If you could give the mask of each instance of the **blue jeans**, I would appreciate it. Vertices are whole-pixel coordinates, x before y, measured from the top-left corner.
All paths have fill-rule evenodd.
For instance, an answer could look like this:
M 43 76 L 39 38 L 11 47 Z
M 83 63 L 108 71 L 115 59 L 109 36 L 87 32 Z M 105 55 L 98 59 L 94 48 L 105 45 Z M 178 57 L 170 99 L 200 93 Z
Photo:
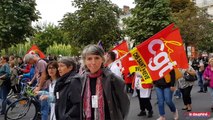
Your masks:
M 1 85 L 0 96 L 2 100 L 2 104 L 1 113 L 3 113 L 4 114 L 6 110 L 6 105 L 12 103 L 9 101 L 7 101 L 7 97 L 10 91 L 11 87 L 3 83 L 2 87 Z
M 208 87 L 208 91 L 210 92 L 211 98 L 211 106 L 213 109 L 213 88 Z
M 179 96 L 177 97 L 181 98 L 181 94 L 180 89 L 178 89 L 174 92 L 174 96 Z
M 49 100 L 42 100 L 44 101 L 40 101 L 41 107 L 41 120 L 48 120 L 49 110 L 50 112 L 50 107 L 48 101 Z
M 50 106 L 48 102 L 48 100 L 42 100 L 41 102 L 40 100 L 41 110 L 41 120 L 48 120 L 49 110 L 50 112 Z M 38 98 L 40 97 L 39 95 Z M 46 89 L 45 91 L 47 91 Z
M 204 86 L 203 85 L 203 76 L 202 78 L 203 73 L 202 72 L 198 72 L 198 81 L 199 79 L 198 84 L 200 87 L 200 91 L 203 91 Z
M 169 107 L 171 111 L 172 112 L 176 112 L 176 108 L 172 100 L 173 93 L 168 86 L 168 88 L 163 88 L 155 87 L 156 92 L 157 96 L 158 104 L 159 113 L 162 117 L 163 116 L 165 115 L 164 102 L 164 100 Z

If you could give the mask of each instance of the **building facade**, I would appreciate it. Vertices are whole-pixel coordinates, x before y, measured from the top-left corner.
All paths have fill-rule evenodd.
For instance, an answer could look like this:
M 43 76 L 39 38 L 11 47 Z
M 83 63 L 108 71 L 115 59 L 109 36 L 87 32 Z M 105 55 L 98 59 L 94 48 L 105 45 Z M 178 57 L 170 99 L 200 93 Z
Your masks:
M 193 0 L 191 1 L 195 2 L 198 7 L 203 8 L 207 8 L 207 11 L 208 13 L 211 17 L 213 20 L 213 0 Z

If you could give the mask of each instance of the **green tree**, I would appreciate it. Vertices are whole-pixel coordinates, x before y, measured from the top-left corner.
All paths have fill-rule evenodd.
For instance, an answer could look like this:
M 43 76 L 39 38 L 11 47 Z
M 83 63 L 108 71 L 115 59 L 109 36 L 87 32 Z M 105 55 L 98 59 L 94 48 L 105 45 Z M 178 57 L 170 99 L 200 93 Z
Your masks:
M 172 10 L 173 13 L 178 12 L 188 7 L 189 7 L 189 6 L 194 8 L 195 7 L 194 4 L 190 1 L 192 0 L 170 0 L 170 6 Z
M 212 47 L 213 41 L 213 24 L 212 22 L 208 22 L 205 28 L 206 29 L 208 29 L 201 32 L 204 34 L 202 35 L 203 37 L 202 39 L 198 41 L 196 45 L 200 51 L 205 51 L 209 53 L 212 53 L 213 49 L 213 45 Z
M 127 26 L 126 33 L 132 38 L 130 39 L 135 39 L 136 43 L 140 43 L 158 32 L 164 28 L 171 23 L 171 10 L 169 6 L 170 5 L 169 2 L 171 0 L 135 0 L 136 5 L 134 9 L 132 11 L 132 17 L 128 18 L 129 19 L 124 20 L 124 23 L 128 25 Z
M 67 44 L 69 43 L 66 36 L 66 33 L 59 28 L 59 27 L 52 24 L 49 24 L 45 25 L 45 24 L 42 26 L 37 25 L 36 27 L 38 31 L 37 32 L 34 37 L 33 41 L 32 42 L 37 45 L 38 45 L 40 49 L 44 52 L 45 52 L 47 47 L 54 44 L 54 43 L 63 44 Z
M 176 24 L 180 29 L 182 37 L 186 45 L 186 46 L 191 45 L 198 46 L 195 48 L 202 48 L 202 50 L 204 46 L 203 41 L 206 45 L 205 41 L 210 39 L 212 35 L 213 31 L 212 30 L 212 26 L 210 26 L 211 21 L 207 12 L 206 9 L 203 9 L 196 7 L 194 3 L 189 1 L 182 9 L 180 7 L 178 12 L 178 10 L 174 10 L 172 11 L 177 11 L 172 13 L 174 19 Z M 176 4 L 174 1 L 173 4 Z M 171 6 L 173 6 L 172 4 Z M 210 49 L 209 47 L 208 49 Z
M 48 47 L 46 51 L 47 54 L 56 55 L 56 56 L 60 55 L 65 56 L 78 56 L 79 54 L 79 50 L 80 52 L 79 48 L 72 46 L 74 45 L 70 45 L 60 44 L 54 43 L 54 44 Z
M 32 21 L 36 21 L 39 17 L 39 14 L 35 7 L 36 5 L 35 0 L 0 0 L 0 48 L 7 48 L 18 43 L 20 43 L 26 41 L 26 39 L 25 38 L 32 35 L 33 33 L 33 29 L 31 25 Z
M 26 43 L 18 43 L 20 44 L 13 45 L 7 49 L 7 53 L 5 49 L 2 49 L 0 52 L 1 55 L 13 55 L 23 57 L 31 47 L 33 45 L 29 42 L 24 42 Z
M 115 41 L 119 41 L 121 38 L 121 32 L 118 26 L 118 19 L 120 11 L 120 10 L 117 6 L 113 4 L 108 0 L 74 0 L 73 5 L 79 9 L 73 13 L 67 13 L 62 20 L 60 24 L 61 28 L 68 33 L 70 40 L 73 45 L 82 46 L 82 47 L 91 43 L 96 44 L 100 40 L 101 40 L 106 48 L 114 44 Z

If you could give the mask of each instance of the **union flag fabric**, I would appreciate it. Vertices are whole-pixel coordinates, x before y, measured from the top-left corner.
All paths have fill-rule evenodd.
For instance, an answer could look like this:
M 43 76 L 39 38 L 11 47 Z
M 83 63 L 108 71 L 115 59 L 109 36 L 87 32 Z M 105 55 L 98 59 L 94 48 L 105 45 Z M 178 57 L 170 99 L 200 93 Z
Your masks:
M 38 54 L 41 59 L 44 59 L 46 57 L 44 53 L 35 45 L 31 45 L 33 46 L 27 51 L 27 55 L 29 53 L 34 54 Z
M 127 42 L 124 40 L 123 42 L 113 48 L 111 51 L 115 52 L 117 56 L 116 55 L 116 60 L 120 58 L 129 52 L 129 50 Z
M 185 50 L 184 49 L 183 42 L 178 28 L 174 28 L 174 24 L 171 24 L 165 28 L 161 31 L 156 34 L 137 46 L 132 50 L 130 52 L 141 68 L 142 76 L 145 81 L 149 81 L 153 80 L 153 81 L 157 80 L 161 78 L 175 68 L 181 68 L 185 69 L 188 68 L 188 63 Z

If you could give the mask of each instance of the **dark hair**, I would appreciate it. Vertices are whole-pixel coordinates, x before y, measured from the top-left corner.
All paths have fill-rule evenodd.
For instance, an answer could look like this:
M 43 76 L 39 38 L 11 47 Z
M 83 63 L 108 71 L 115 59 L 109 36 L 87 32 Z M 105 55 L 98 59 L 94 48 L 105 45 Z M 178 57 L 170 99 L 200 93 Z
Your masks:
M 14 55 L 10 55 L 9 58 L 11 58 L 13 61 L 15 58 L 15 56 Z
M 19 56 L 16 58 L 18 58 L 23 61 L 23 58 Z
M 46 71 L 48 75 L 47 77 L 49 80 L 50 77 L 48 73 L 48 67 L 51 66 L 55 68 L 56 68 L 57 72 L 56 70 L 56 76 L 58 79 L 59 75 L 60 77 L 58 69 L 58 65 L 57 61 L 51 61 L 47 64 Z
M 15 64 L 15 62 L 13 61 L 10 62 L 10 67 L 13 68 L 14 68 Z
M 7 63 L 9 61 L 9 57 L 5 55 L 1 57 L 6 60 Z
M 111 52 L 108 52 L 108 54 L 113 62 L 114 60 L 115 62 L 116 56 L 116 55 L 113 51 L 109 51 Z

